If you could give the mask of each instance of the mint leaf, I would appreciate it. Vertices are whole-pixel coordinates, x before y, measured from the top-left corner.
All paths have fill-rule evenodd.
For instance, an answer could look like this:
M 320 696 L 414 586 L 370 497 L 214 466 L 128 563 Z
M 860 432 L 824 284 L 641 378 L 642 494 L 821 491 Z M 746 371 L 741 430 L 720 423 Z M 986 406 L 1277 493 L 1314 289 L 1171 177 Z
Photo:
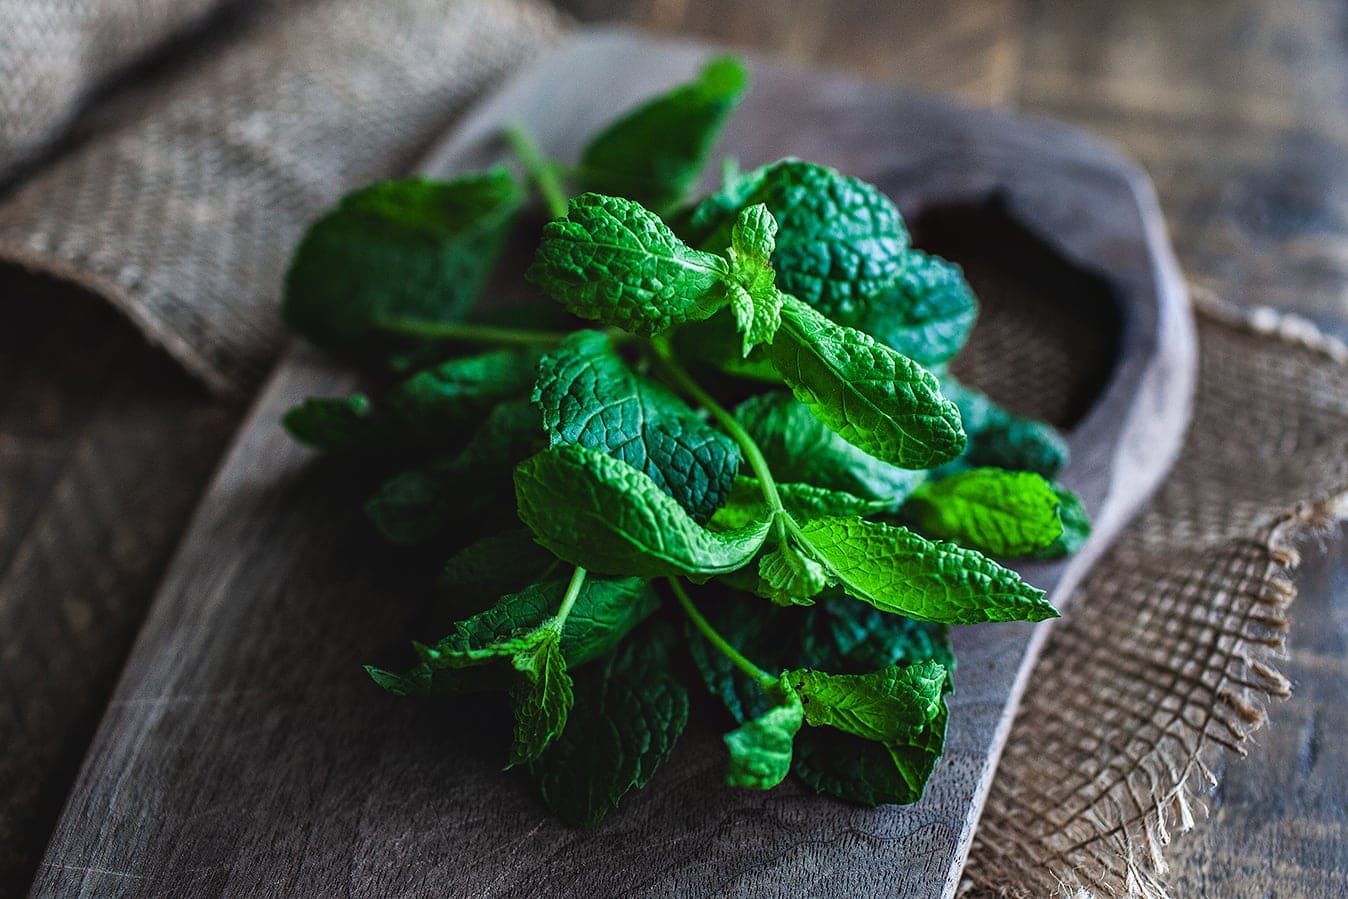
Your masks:
M 747 85 L 748 77 L 742 63 L 731 57 L 718 57 L 707 64 L 695 81 L 678 87 L 642 105 L 612 123 L 591 139 L 580 158 L 580 178 L 586 190 L 625 196 L 662 211 L 679 202 L 696 181 L 712 145 L 726 117 L 737 104 Z
M 943 708 L 942 699 L 947 679 L 947 670 L 935 660 L 904 667 L 890 665 L 877 671 L 857 675 L 833 674 L 811 669 L 789 671 L 784 676 L 793 686 L 803 704 L 806 723 L 816 727 L 828 726 L 874 742 L 893 743 L 911 739 L 932 722 Z
M 574 445 L 564 445 L 543 451 L 517 466 L 515 480 L 519 517 L 533 531 L 538 542 L 566 561 L 602 573 L 621 573 L 648 577 L 685 575 L 698 580 L 739 569 L 752 558 L 762 544 L 769 525 L 767 519 L 734 531 L 712 532 L 699 525 L 645 474 L 604 453 Z
M 863 499 L 887 502 L 896 508 L 927 476 L 926 472 L 902 469 L 879 460 L 845 440 L 812 414 L 809 408 L 788 393 L 774 392 L 750 398 L 735 409 L 735 416 L 758 444 L 778 481 L 804 483 L 857 496 Z
M 329 398 L 310 397 L 286 412 L 282 420 L 284 426 L 294 439 L 313 448 L 328 451 L 362 449 L 373 443 L 379 426 L 370 398 L 361 392 L 345 397 Z
M 518 527 L 477 539 L 453 555 L 444 564 L 436 583 L 441 593 L 460 607 L 465 603 L 460 602 L 466 593 L 473 599 L 489 596 L 497 597 L 514 592 L 542 577 L 545 571 L 556 563 L 556 559 L 536 543 L 528 529 Z M 592 579 L 587 578 L 587 583 L 593 589 Z
M 530 765 L 547 806 L 568 824 L 583 826 L 597 825 L 629 790 L 644 788 L 672 751 L 686 724 L 689 706 L 687 692 L 672 671 L 669 656 L 670 633 L 664 628 L 644 628 L 602 663 L 576 673 L 573 710 L 566 730 Z
M 881 345 L 862 332 L 840 326 L 790 296 L 782 310 L 782 326 L 766 353 L 795 395 L 812 413 L 847 441 L 879 459 L 905 468 L 929 468 L 955 459 L 964 449 L 966 440 L 956 405 L 943 397 L 935 377 L 913 361 Z
M 731 272 L 730 302 L 742 338 L 742 355 L 747 358 L 756 345 L 771 343 L 780 323 L 783 296 L 774 283 L 774 274 L 770 261 L 775 245 L 777 224 L 763 204 L 756 204 L 743 210 L 732 229 L 730 246 L 727 251 Z
M 888 744 L 876 743 L 832 728 L 808 729 L 797 738 L 793 772 L 813 789 L 859 805 L 908 804 L 919 800 L 943 749 L 948 713 L 943 699 L 940 710 L 932 722 L 912 738 Z
M 633 201 L 590 193 L 570 200 L 567 216 L 550 222 L 544 227 L 542 241 L 526 276 L 576 316 L 600 321 L 647 337 L 678 324 L 707 318 L 726 302 L 724 282 L 728 269 L 723 258 L 685 246 L 656 215 Z
M 388 402 L 412 433 L 442 434 L 459 429 L 459 420 L 469 415 L 491 409 L 499 402 L 527 394 L 534 381 L 540 356 L 536 350 L 498 349 L 481 354 L 449 360 L 419 372 L 396 386 L 388 396 Z
M 726 779 L 728 786 L 748 789 L 769 790 L 784 781 L 791 768 L 793 742 L 806 716 L 801 699 L 784 676 L 781 686 L 784 701 L 725 735 L 724 740 L 730 755 Z
M 937 481 L 929 482 L 918 488 L 903 507 L 903 514 L 913 519 L 924 533 L 1000 557 L 1023 556 L 1048 547 L 1063 533 L 1063 525 L 1058 512 L 1060 501 L 1052 485 L 1038 474 L 994 468 L 977 468 Z
M 573 700 L 573 687 L 559 644 L 559 634 L 550 630 L 544 636 L 513 656 L 513 668 L 522 675 L 520 683 L 511 693 L 516 722 L 513 745 L 506 769 L 535 759 L 565 728 Z
M 953 544 L 931 542 L 907 529 L 856 518 L 825 518 L 803 523 L 799 529 L 820 560 L 842 584 L 847 594 L 885 611 L 921 620 L 955 624 L 1019 620 L 1037 621 L 1058 615 L 1041 590 L 1024 583 L 1018 574 L 973 551 Z
M 488 172 L 469 174 L 447 182 L 420 178 L 379 182 L 349 194 L 310 227 L 298 246 L 285 280 L 282 314 L 288 324 L 318 346 L 334 351 L 355 352 L 369 349 L 371 338 L 394 321 L 449 322 L 461 316 L 479 293 L 501 249 L 509 227 L 524 198 L 524 191 L 507 170 L 499 167 Z
M 572 444 L 602 451 L 640 470 L 675 500 L 698 522 L 706 522 L 725 500 L 742 458 L 736 442 L 703 421 L 684 402 L 661 384 L 631 371 L 615 351 L 609 338 L 595 331 L 579 331 L 542 359 L 532 400 L 542 411 L 542 420 L 552 446 Z
M 728 211 L 762 203 L 777 221 L 780 231 L 773 259 L 779 288 L 830 315 L 847 313 L 852 306 L 887 289 L 899 277 L 909 238 L 898 211 L 890 201 L 873 186 L 829 168 L 788 158 L 742 176 L 730 188 L 734 200 L 719 195 L 703 202 L 707 211 L 693 214 L 694 229 L 708 231 L 700 246 L 715 250 L 727 245 L 735 217 Z M 707 229 L 708 220 L 719 214 L 724 216 L 715 228 Z
M 910 249 L 902 257 L 902 266 L 894 283 L 875 295 L 833 308 L 831 316 L 840 324 L 861 330 L 885 345 L 923 365 L 935 365 L 950 360 L 964 345 L 977 319 L 978 303 L 959 267 L 943 259 Z
M 962 457 L 939 474 L 950 474 L 967 468 L 992 466 L 1013 470 L 1031 471 L 1051 480 L 1066 466 L 1069 456 L 1068 446 L 1061 436 L 1048 424 L 1020 416 L 1003 409 L 982 393 L 964 385 L 947 375 L 941 377 L 942 392 L 958 407 L 969 437 L 967 449 Z
M 801 483 L 777 483 L 777 488 L 784 507 L 798 522 L 815 518 L 874 514 L 888 510 L 891 504 L 883 501 L 866 500 L 851 494 Z M 713 526 L 723 529 L 742 527 L 766 516 L 769 512 L 759 483 L 754 477 L 736 477 L 727 501 L 712 518 Z
M 1038 558 L 1060 558 L 1074 554 L 1084 547 L 1092 531 L 1088 514 L 1080 497 L 1067 488 L 1054 484 L 1052 488 L 1059 501 L 1057 512 L 1062 529 L 1061 533 L 1052 543 L 1035 554 Z
M 829 586 L 830 580 L 824 567 L 790 543 L 780 545 L 760 558 L 759 565 L 758 594 L 780 605 L 809 605 L 817 595 Z

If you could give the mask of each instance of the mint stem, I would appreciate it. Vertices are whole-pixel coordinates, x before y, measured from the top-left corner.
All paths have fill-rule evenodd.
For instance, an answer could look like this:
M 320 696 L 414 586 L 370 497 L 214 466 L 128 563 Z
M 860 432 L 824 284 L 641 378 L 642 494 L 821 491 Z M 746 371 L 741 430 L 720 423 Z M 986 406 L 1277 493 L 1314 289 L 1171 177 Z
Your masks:
M 650 341 L 659 362 L 678 388 L 706 410 L 739 445 L 760 485 L 760 489 L 772 515 L 779 542 L 786 543 L 789 518 L 786 512 L 774 479 L 761 449 L 739 422 L 692 378 L 677 360 L 667 339 L 657 338 Z
M 772 690 L 777 684 L 777 679 L 753 663 L 722 637 L 700 612 L 693 603 L 687 592 L 677 579 L 669 577 L 668 582 L 682 608 L 694 625 L 712 645 L 765 690 Z
M 536 142 L 528 132 L 518 125 L 509 125 L 504 130 L 504 134 L 511 147 L 542 196 L 553 218 L 560 218 L 567 214 L 568 203 L 566 194 L 559 179 L 557 166 L 544 158 Z
M 481 324 L 433 321 L 407 318 L 390 318 L 378 320 L 377 325 L 381 330 L 407 336 L 428 339 L 484 343 L 495 343 L 537 346 L 555 346 L 561 343 L 569 334 L 561 332 L 506 328 Z
M 578 598 L 587 576 L 587 569 L 577 566 L 574 571 L 557 613 L 553 619 L 552 625 L 559 635 Z

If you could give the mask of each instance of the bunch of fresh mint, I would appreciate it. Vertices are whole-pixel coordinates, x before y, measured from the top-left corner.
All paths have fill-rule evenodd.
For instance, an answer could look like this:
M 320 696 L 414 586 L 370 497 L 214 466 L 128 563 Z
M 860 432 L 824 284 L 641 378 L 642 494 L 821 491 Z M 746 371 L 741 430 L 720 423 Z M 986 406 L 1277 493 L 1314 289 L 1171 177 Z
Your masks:
M 977 304 L 958 267 L 912 248 L 898 210 L 874 187 L 821 166 L 789 158 L 741 175 L 729 167 L 721 191 L 692 204 L 685 202 L 720 127 L 747 86 L 740 62 L 718 58 L 695 79 L 621 117 L 593 138 L 573 169 L 546 162 L 523 131 L 509 133 L 528 180 L 501 168 L 444 181 L 413 179 L 379 183 L 351 194 L 312 227 L 299 246 L 286 284 L 285 319 L 323 349 L 413 373 L 381 394 L 307 400 L 284 419 L 297 440 L 386 467 L 388 478 L 365 507 L 376 528 L 393 543 L 431 545 L 448 555 L 438 585 L 460 620 L 434 645 L 414 644 L 419 661 L 403 674 L 368 668 L 376 683 L 398 695 L 450 695 L 490 689 L 509 693 L 517 721 L 508 766 L 528 765 L 550 807 L 568 822 L 596 824 L 631 788 L 644 786 L 672 750 L 688 718 L 687 657 L 738 725 L 725 736 L 728 784 L 765 791 L 792 773 L 817 790 L 863 804 L 915 802 L 942 751 L 953 662 L 946 626 L 1055 616 L 1043 593 L 988 556 L 1064 555 L 1078 547 L 1089 529 L 1078 499 L 1050 480 L 1066 461 L 1064 443 L 1048 426 L 1014 416 L 949 377 L 944 367 L 969 336 Z M 544 299 L 506 312 L 474 309 L 533 184 L 552 211 L 525 277 L 569 312 L 560 331 L 537 328 L 561 311 Z M 476 344 L 486 351 L 454 356 L 451 349 Z M 585 191 L 567 201 L 566 181 Z

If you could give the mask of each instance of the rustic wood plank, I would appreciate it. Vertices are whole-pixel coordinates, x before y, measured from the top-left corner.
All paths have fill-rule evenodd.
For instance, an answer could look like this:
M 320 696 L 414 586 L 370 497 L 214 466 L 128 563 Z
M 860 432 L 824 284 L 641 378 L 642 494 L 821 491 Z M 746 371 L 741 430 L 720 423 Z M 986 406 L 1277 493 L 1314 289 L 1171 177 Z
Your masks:
M 500 740 L 442 718 L 437 706 L 393 702 L 366 683 L 357 665 L 404 642 L 411 614 L 393 555 L 374 552 L 355 503 L 364 486 L 315 464 L 279 430 L 279 414 L 306 393 L 342 390 L 350 378 L 301 353 L 285 364 L 264 395 L 206 497 L 158 597 L 44 861 L 35 895 L 417 895 L 448 890 L 461 895 L 756 895 L 785 889 L 815 895 L 949 896 L 953 890 L 1011 708 L 1042 629 L 1014 625 L 961 629 L 956 638 L 965 675 L 953 703 L 948 752 L 923 801 L 908 808 L 857 809 L 811 795 L 794 783 L 765 797 L 719 787 L 723 762 L 716 729 L 695 725 L 656 782 L 593 832 L 572 832 L 548 818 L 525 783 L 499 774 Z M 1037 567 L 1032 575 L 1061 597 L 1161 473 L 1181 431 L 1193 356 L 1180 288 L 1147 189 L 1136 172 L 1091 141 L 1052 126 L 975 113 L 844 80 L 761 65 L 754 92 L 724 141 L 748 164 L 794 151 L 875 179 L 912 213 L 938 202 L 983 207 L 996 195 L 1010 217 L 1038 234 L 1068 260 L 1104 273 L 1130 317 L 1121 360 L 1099 403 L 1072 434 L 1077 460 L 1066 476 L 1095 512 L 1099 541 L 1069 564 Z M 546 59 L 518 89 L 483 107 L 439 158 L 460 165 L 497 152 L 494 141 L 479 142 L 505 117 L 529 120 L 547 148 L 565 159 L 588 128 L 618 106 L 691 72 L 708 50 L 599 36 L 580 49 Z
M 5 328 L 0 330 L 0 477 L 0 897 L 24 893 L 155 588 L 188 515 L 241 412 L 211 399 L 165 358 L 147 346 L 134 328 L 98 299 L 55 282 L 10 271 L 0 281 L 7 302 Z

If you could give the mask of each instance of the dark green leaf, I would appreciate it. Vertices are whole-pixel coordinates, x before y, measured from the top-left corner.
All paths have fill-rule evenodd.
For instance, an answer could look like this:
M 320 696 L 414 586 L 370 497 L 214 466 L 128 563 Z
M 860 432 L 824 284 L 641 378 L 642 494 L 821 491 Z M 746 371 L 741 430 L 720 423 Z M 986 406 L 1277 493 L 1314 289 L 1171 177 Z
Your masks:
M 684 402 L 662 385 L 631 371 L 606 336 L 594 331 L 580 331 L 570 336 L 561 347 L 543 358 L 533 399 L 539 409 L 552 446 L 573 444 L 604 452 L 645 473 L 697 521 L 704 523 L 725 500 L 742 458 L 736 442 L 703 421 Z
M 903 506 L 903 514 L 913 519 L 924 533 L 996 556 L 1011 557 L 1027 555 L 1050 545 L 1063 533 L 1063 525 L 1058 513 L 1059 499 L 1051 484 L 1036 473 L 992 468 L 978 468 L 920 486 Z
M 311 397 L 286 412 L 282 423 L 294 439 L 313 448 L 327 451 L 360 449 L 368 447 L 377 435 L 379 424 L 369 398 L 362 392 L 345 397 L 327 398 Z
M 728 267 L 723 258 L 687 247 L 656 215 L 633 201 L 596 194 L 585 194 L 570 201 L 567 216 L 551 221 L 544 228 L 542 241 L 526 277 L 579 317 L 597 320 L 647 337 L 678 324 L 707 318 L 725 304 Z
M 748 562 L 762 544 L 769 525 L 767 520 L 733 531 L 712 533 L 699 525 L 645 474 L 608 455 L 579 446 L 567 445 L 547 449 L 518 465 L 515 476 L 519 516 L 540 543 L 565 560 L 593 571 L 647 576 L 685 575 L 698 579 L 736 570 Z
M 923 365 L 933 365 L 947 361 L 962 348 L 973 328 L 978 312 L 978 304 L 959 267 L 940 258 L 911 249 L 903 255 L 899 276 L 891 286 L 871 297 L 862 298 L 846 307 L 834 309 L 832 316 L 838 323 L 866 332 L 879 342 Z
M 955 624 L 1018 620 L 1038 621 L 1058 615 L 1041 590 L 1024 583 L 1018 574 L 974 551 L 952 544 L 929 541 L 907 529 L 856 518 L 824 518 L 801 524 L 801 533 L 830 572 L 840 580 L 847 594 L 885 611 L 921 620 Z
M 592 826 L 598 824 L 629 790 L 645 788 L 659 766 L 668 758 L 688 719 L 688 695 L 671 670 L 668 654 L 669 635 L 662 629 L 647 628 L 634 636 L 604 662 L 576 673 L 575 704 L 568 727 L 531 766 L 549 809 L 571 825 Z
M 1051 480 L 1066 466 L 1069 454 L 1067 443 L 1050 425 L 1008 412 L 981 393 L 960 383 L 948 375 L 941 377 L 941 391 L 958 406 L 969 440 L 966 452 L 960 459 L 940 472 L 942 476 L 973 467 L 997 467 L 1012 470 L 1031 471 Z
M 537 351 L 524 349 L 498 349 L 478 355 L 448 360 L 418 373 L 402 382 L 389 393 L 388 402 L 400 417 L 408 431 L 430 437 L 460 431 L 464 417 L 491 409 L 502 401 L 527 396 L 536 376 L 540 355 Z
M 737 59 L 722 56 L 707 63 L 697 79 L 645 103 L 618 119 L 592 138 L 580 157 L 580 177 L 587 190 L 629 197 L 655 209 L 663 211 L 679 201 L 696 181 L 723 122 L 739 100 L 747 84 L 747 72 Z
M 943 749 L 948 714 L 943 700 L 940 712 L 928 727 L 909 740 L 888 744 L 875 743 L 832 728 L 810 729 L 798 735 L 793 772 L 815 790 L 861 805 L 908 804 L 919 800 Z
M 1077 553 L 1085 546 L 1092 529 L 1088 514 L 1080 497 L 1067 488 L 1054 484 L 1052 489 L 1060 501 L 1057 510 L 1063 531 L 1053 543 L 1036 554 L 1039 558 L 1060 558 Z
M 914 469 L 930 468 L 952 460 L 964 451 L 966 439 L 956 406 L 941 395 L 938 380 L 918 364 L 878 343 L 862 332 L 840 326 L 790 296 L 782 310 L 782 325 L 766 354 L 796 396 L 817 417 L 851 444 L 887 463 Z
M 418 178 L 380 182 L 349 194 L 310 228 L 298 246 L 286 278 L 282 314 L 289 325 L 323 348 L 342 351 L 367 350 L 372 336 L 390 321 L 450 322 L 460 317 L 479 293 L 502 246 L 506 232 L 524 198 L 523 190 L 506 169 L 499 168 L 446 181 Z

